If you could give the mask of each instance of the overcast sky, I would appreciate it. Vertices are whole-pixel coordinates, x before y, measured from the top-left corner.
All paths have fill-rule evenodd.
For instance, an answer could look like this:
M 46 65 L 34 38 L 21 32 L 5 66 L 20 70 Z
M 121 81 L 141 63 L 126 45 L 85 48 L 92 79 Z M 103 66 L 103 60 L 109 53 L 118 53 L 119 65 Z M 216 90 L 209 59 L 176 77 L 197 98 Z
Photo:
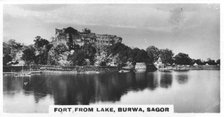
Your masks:
M 34 37 L 39 35 L 48 40 L 55 34 L 55 28 L 62 28 L 70 26 L 80 31 L 86 27 L 92 30 L 92 32 L 103 34 L 113 34 L 122 37 L 125 44 L 131 47 L 137 47 L 145 50 L 148 46 L 153 45 L 161 49 L 167 48 L 173 50 L 174 53 L 183 52 L 188 54 L 192 58 L 200 58 L 204 60 L 208 58 L 217 59 L 220 57 L 220 9 L 218 4 L 143 4 L 103 4 L 99 5 L 95 4 L 57 5 L 51 5 L 4 5 L 3 14 L 3 27 L 4 41 L 11 39 L 15 39 L 17 41 L 25 44 L 29 44 L 33 43 Z

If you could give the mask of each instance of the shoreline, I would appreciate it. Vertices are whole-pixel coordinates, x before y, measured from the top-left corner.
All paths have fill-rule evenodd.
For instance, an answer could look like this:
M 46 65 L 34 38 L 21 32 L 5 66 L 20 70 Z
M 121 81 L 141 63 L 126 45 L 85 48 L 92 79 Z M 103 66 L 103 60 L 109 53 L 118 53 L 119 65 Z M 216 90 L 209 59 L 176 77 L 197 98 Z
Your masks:
M 127 73 L 125 72 L 119 72 L 123 70 L 124 69 L 118 70 L 118 68 L 116 67 L 108 67 L 90 66 L 77 66 L 69 67 L 51 66 L 46 66 L 40 67 L 42 66 L 36 67 L 35 65 L 36 69 L 29 69 L 21 70 L 23 69 L 18 70 L 19 67 L 21 68 L 22 66 L 8 66 L 12 69 L 17 68 L 17 70 L 7 70 L 7 71 L 3 69 L 3 74 L 30 74 L 34 75 L 39 74 L 92 74 L 109 73 L 114 72 L 123 73 Z M 212 65 L 201 65 L 197 66 L 186 66 L 181 68 L 186 69 L 188 69 L 188 71 L 195 70 L 220 70 L 220 66 Z M 164 68 L 164 70 L 168 70 L 177 71 L 178 73 L 178 69 L 175 67 L 170 67 L 172 66 Z M 147 71 L 142 71 L 145 72 L 152 72 L 149 70 L 145 70 Z M 136 69 L 133 71 L 138 72 L 138 69 Z M 159 71 L 162 69 L 158 69 L 154 71 Z M 132 70 L 127 70 L 127 72 L 131 72 Z M 27 67 L 29 66 L 24 66 Z
M 20 71 L 18 71 L 14 72 L 16 71 L 10 72 L 3 72 L 3 74 L 11 74 L 16 73 L 14 74 L 18 73 L 22 73 L 26 74 L 31 72 L 32 73 L 38 72 L 41 73 L 54 73 L 54 74 L 56 73 L 61 74 L 61 73 L 65 74 L 63 73 L 74 74 L 94 74 L 107 73 L 116 72 L 121 73 L 125 73 L 127 72 L 112 71 L 108 72 L 102 71 L 84 71 L 80 72 L 74 71 L 60 71 L 46 70 L 42 71 L 40 70 L 38 71 L 22 71 L 24 72 Z M 189 71 L 194 71 L 209 70 L 207 71 L 214 70 L 221 70 L 219 69 L 189 69 Z M 150 71 L 136 71 L 137 73 L 140 72 L 152 72 Z M 172 68 L 172 71 L 177 71 L 178 73 L 178 70 L 173 70 Z M 155 70 L 158 71 L 160 70 Z M 131 72 L 133 71 L 128 71 Z

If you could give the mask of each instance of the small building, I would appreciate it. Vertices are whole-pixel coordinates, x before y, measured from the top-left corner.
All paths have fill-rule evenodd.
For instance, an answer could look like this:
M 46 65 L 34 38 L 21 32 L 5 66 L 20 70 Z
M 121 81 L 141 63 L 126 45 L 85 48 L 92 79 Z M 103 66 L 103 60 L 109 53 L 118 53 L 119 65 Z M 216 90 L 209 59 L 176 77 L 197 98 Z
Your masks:
M 137 72 L 145 72 L 147 68 L 145 63 L 143 62 L 137 62 L 135 66 L 136 73 Z
M 198 64 L 196 63 L 194 63 L 193 66 L 198 66 Z
M 162 68 L 166 67 L 165 66 L 162 62 L 161 58 L 159 57 L 158 59 L 154 64 L 157 69 Z

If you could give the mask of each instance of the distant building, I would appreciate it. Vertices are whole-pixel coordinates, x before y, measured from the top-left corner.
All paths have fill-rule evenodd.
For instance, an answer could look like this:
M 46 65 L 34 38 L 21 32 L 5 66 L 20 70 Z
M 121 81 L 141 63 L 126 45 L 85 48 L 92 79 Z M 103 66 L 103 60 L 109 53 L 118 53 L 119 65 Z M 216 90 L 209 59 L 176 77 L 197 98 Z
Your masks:
M 194 63 L 193 66 L 198 66 L 198 64 L 196 63 Z
M 83 32 L 80 32 L 75 29 L 71 27 L 67 27 L 69 28 L 57 29 L 55 29 L 55 37 L 53 41 L 55 43 L 65 43 L 63 44 L 72 43 L 77 44 L 81 46 L 82 46 L 86 43 L 93 44 L 98 48 L 101 48 L 105 46 L 109 46 L 114 44 L 116 43 L 120 43 L 122 42 L 122 38 L 115 35 L 101 34 L 96 34 L 91 32 L 91 30 L 87 29 L 86 28 L 81 31 Z
M 81 36 L 78 31 L 71 27 L 67 27 L 69 28 L 57 29 L 55 29 L 55 39 L 53 41 L 57 43 L 65 43 L 63 44 L 71 43 L 75 43 L 79 45 L 82 45 L 83 41 L 81 37 Z
M 158 59 L 154 64 L 157 69 L 160 68 L 164 68 L 165 67 L 163 63 L 162 62 L 161 58 L 159 57 Z
M 135 66 L 136 73 L 137 72 L 145 72 L 147 68 L 145 63 L 143 62 L 137 62 Z
M 122 38 L 121 37 L 117 37 L 116 35 L 100 34 L 96 34 L 96 39 L 95 43 L 98 48 L 100 48 L 104 46 L 110 46 L 116 43 L 122 42 Z

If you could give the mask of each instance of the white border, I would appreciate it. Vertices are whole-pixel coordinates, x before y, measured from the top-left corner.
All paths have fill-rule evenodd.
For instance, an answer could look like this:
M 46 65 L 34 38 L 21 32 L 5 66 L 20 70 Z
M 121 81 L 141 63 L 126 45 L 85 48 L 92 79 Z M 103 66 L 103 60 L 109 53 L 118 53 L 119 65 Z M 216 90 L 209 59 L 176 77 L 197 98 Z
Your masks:
M 192 3 L 196 4 L 201 3 L 219 3 L 220 5 L 220 55 L 221 61 L 220 90 L 220 99 L 221 97 L 220 106 L 220 113 L 184 113 L 164 114 L 159 113 L 157 114 L 153 114 L 153 117 L 161 116 L 162 117 L 180 116 L 183 117 L 190 117 L 194 116 L 201 117 L 207 116 L 208 117 L 223 117 L 224 115 L 224 108 L 223 104 L 224 90 L 223 92 L 224 84 L 223 74 L 224 64 L 223 66 L 224 60 L 223 61 L 224 55 L 224 45 L 224 41 L 222 33 L 223 32 L 224 22 L 223 24 L 224 18 L 224 5 L 221 0 L 37 0 L 0 0 L 0 18 L 1 16 L 0 23 L 0 40 L 1 38 L 0 45 L 0 56 L 1 54 L 0 61 L 1 66 L 2 64 L 2 51 L 3 31 L 3 4 L 146 4 L 144 3 L 151 4 L 165 4 L 169 3 L 173 4 Z M 54 116 L 56 115 L 44 114 L 13 114 L 3 113 L 3 84 L 2 77 L 3 79 L 2 67 L 0 67 L 0 113 L 0 117 L 6 117 L 4 116 L 10 117 L 14 117 L 14 116 L 18 117 L 31 116 Z M 103 116 L 101 117 L 108 116 L 130 116 L 134 117 L 139 116 L 149 116 L 149 114 L 139 115 L 133 114 L 135 113 L 128 114 L 122 113 L 124 114 L 115 114 L 117 115 L 111 114 L 96 114 L 92 113 L 88 115 L 78 115 L 81 116 L 85 117 L 92 116 Z M 71 116 L 77 116 L 75 114 Z M 65 116 L 69 116 L 67 115 L 62 115 Z

